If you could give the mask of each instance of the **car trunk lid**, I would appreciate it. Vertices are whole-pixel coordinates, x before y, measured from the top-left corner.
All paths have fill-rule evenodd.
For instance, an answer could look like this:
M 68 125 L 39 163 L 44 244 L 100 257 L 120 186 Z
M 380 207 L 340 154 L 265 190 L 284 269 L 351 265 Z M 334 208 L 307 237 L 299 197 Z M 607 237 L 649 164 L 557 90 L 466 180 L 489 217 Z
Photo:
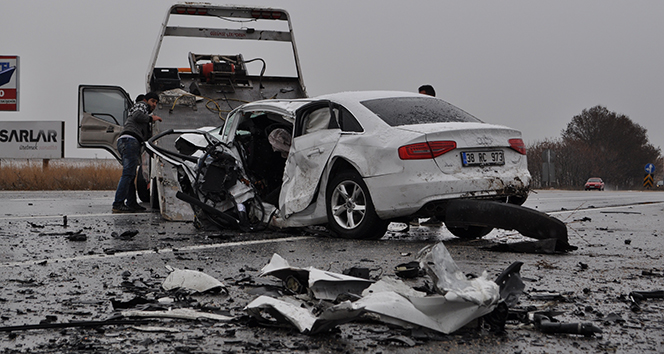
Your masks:
M 443 172 L 449 172 L 451 165 L 467 167 L 492 165 L 501 166 L 505 164 L 505 156 L 516 141 L 511 139 L 517 139 L 522 145 L 521 133 L 517 130 L 502 126 L 483 123 L 447 123 L 443 124 L 424 124 L 401 126 L 399 129 L 423 134 L 424 138 L 428 143 L 453 141 L 456 145 L 455 149 L 435 158 L 436 162 Z

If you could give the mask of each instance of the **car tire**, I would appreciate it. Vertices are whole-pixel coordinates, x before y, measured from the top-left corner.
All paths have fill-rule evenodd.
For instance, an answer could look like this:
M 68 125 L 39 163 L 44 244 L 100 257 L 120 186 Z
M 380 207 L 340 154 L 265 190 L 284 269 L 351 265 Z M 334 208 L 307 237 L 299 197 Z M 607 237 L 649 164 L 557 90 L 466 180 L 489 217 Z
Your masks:
M 333 176 L 330 181 L 326 193 L 326 205 L 328 220 L 328 228 L 334 233 L 343 238 L 354 239 L 380 239 L 385 233 L 389 223 L 380 219 L 376 213 L 367 186 L 359 174 L 354 171 L 346 171 Z
M 451 227 L 447 226 L 447 228 L 453 235 L 462 239 L 475 239 L 480 238 L 490 233 L 493 229 L 492 227 L 478 226 L 455 227 Z
M 143 168 L 139 166 L 136 178 L 136 190 L 140 200 L 143 202 L 150 202 L 150 191 L 149 186 L 147 181 L 143 175 Z

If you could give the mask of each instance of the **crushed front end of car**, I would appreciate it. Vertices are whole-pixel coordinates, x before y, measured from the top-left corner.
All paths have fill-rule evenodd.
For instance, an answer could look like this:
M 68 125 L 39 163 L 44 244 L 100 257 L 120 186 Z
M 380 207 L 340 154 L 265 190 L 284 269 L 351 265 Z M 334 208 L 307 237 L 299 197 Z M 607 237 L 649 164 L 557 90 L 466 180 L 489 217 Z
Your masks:
M 233 229 L 245 231 L 255 231 L 265 229 L 271 213 L 276 209 L 272 206 L 263 203 L 242 167 L 241 158 L 234 150 L 224 145 L 214 138 L 209 132 L 202 130 L 169 130 L 155 136 L 147 142 L 146 146 L 150 152 L 158 155 L 162 158 L 175 166 L 181 191 L 176 194 L 177 198 L 190 204 L 195 214 L 194 222 L 197 228 L 206 229 Z M 165 136 L 182 134 L 192 136 L 204 136 L 203 144 L 196 149 L 190 149 L 186 151 L 174 151 L 160 147 L 156 142 Z

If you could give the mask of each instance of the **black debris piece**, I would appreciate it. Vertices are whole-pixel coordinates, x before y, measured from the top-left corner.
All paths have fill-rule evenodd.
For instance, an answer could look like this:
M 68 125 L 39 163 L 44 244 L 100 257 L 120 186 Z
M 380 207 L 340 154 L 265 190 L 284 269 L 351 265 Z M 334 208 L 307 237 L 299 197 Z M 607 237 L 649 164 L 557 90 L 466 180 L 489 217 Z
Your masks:
M 577 334 L 589 337 L 597 333 L 603 333 L 602 329 L 591 323 L 567 323 L 555 322 L 550 318 L 546 316 L 540 316 L 535 318 L 535 323 L 537 328 L 544 333 L 553 334 L 553 333 L 568 334 Z
M 148 304 L 154 302 L 141 297 L 136 297 L 131 300 L 127 301 L 124 301 L 116 300 L 113 298 L 110 299 L 112 305 L 115 310 L 122 309 L 127 309 L 135 307 L 138 305 Z
M 370 279 L 370 269 L 365 267 L 353 267 L 344 270 L 343 269 L 342 274 L 365 279 Z
M 396 275 L 402 278 L 415 278 L 422 275 L 423 272 L 421 271 L 420 266 L 418 261 L 411 261 L 413 262 L 404 263 L 400 264 L 395 267 L 394 271 Z
M 140 232 L 137 230 L 128 230 L 130 231 L 125 231 L 120 234 L 119 234 L 115 231 L 111 233 L 111 237 L 116 238 L 122 240 L 130 240 Z
M 567 227 L 563 222 L 544 213 L 514 204 L 475 200 L 462 199 L 450 201 L 446 208 L 445 224 L 449 226 L 456 227 L 476 226 L 498 228 L 508 230 L 515 230 L 524 236 L 541 240 L 555 239 L 554 249 L 555 253 L 564 253 L 578 249 L 577 247 L 569 244 L 568 239 Z

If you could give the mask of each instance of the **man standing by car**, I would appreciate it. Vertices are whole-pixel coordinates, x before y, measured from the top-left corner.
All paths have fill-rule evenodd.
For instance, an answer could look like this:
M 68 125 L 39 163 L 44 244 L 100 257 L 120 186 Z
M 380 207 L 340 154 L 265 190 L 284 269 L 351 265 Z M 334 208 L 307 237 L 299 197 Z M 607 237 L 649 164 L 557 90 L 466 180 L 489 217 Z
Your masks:
M 425 84 L 427 85 L 423 85 L 418 88 L 418 92 L 421 94 L 428 95 L 433 97 L 437 96 L 435 90 L 432 85 Z M 440 221 L 435 215 L 427 220 L 421 223 L 421 225 L 430 226 L 440 226 L 442 225 L 442 221 Z M 415 225 L 419 224 L 419 220 L 415 219 Z
M 436 95 L 435 91 L 433 87 L 433 86 L 426 84 L 428 85 L 423 85 L 418 88 L 418 92 L 421 94 L 423 94 L 435 97 Z
M 112 213 L 127 213 L 144 211 L 146 209 L 138 204 L 136 198 L 135 179 L 138 165 L 140 164 L 141 154 L 141 146 L 145 141 L 151 137 L 151 123 L 155 121 L 163 121 L 159 116 L 149 114 L 156 108 L 159 98 L 157 94 L 153 92 L 149 92 L 144 96 L 143 100 L 137 103 L 129 110 L 127 119 L 125 122 L 124 127 L 117 142 L 117 147 L 122 159 L 123 171 L 117 187 L 112 209 Z

